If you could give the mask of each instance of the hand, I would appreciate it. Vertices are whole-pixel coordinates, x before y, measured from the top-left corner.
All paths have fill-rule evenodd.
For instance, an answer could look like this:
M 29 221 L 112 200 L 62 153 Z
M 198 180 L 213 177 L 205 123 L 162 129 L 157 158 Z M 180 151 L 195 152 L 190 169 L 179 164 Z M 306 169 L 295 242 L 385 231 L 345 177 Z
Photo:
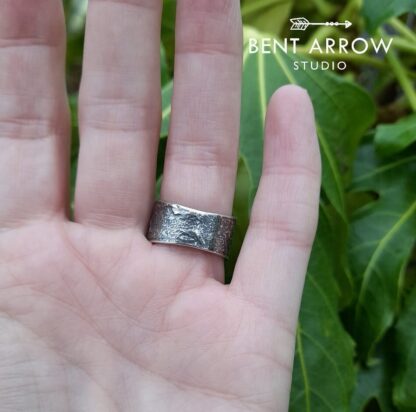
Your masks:
M 271 99 L 266 122 L 264 169 L 250 224 L 231 285 L 223 285 L 223 262 L 219 257 L 180 247 L 152 245 L 144 237 L 154 197 L 155 167 L 160 117 L 159 45 L 161 0 L 90 0 L 87 22 L 84 69 L 80 97 L 81 142 L 75 205 L 75 223 L 68 220 L 68 185 L 69 125 L 64 72 L 65 50 L 64 19 L 60 0 L 0 0 L 0 412 L 129 411 L 286 411 L 288 406 L 296 325 L 303 283 L 316 226 L 320 183 L 320 162 L 312 107 L 306 92 L 297 87 L 282 87 Z M 178 0 L 175 84 L 171 125 L 161 198 L 206 211 L 231 214 L 234 190 L 239 128 L 242 35 L 238 2 L 233 0 Z

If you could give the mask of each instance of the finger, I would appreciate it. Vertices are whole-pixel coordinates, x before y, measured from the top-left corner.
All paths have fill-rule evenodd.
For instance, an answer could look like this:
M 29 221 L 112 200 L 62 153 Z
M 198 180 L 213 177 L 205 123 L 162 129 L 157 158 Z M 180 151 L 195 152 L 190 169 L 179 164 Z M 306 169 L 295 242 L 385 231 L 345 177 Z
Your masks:
M 293 86 L 285 86 L 276 92 L 270 103 L 266 123 L 263 173 L 253 208 L 250 224 L 236 268 L 231 286 L 231 290 L 263 308 L 268 308 L 290 329 L 295 330 L 302 291 L 310 253 L 316 230 L 319 204 L 320 180 L 320 157 L 314 122 L 313 107 L 307 94 L 303 89 Z
M 175 202 L 204 211 L 226 214 L 231 213 L 235 182 L 239 128 L 242 40 L 239 2 L 234 0 L 178 0 L 174 91 L 170 132 L 167 147 L 161 196 L 163 200 Z
M 69 138 L 69 120 L 66 97 L 64 68 L 65 58 L 65 33 L 62 3 L 55 0 L 39 0 L 35 2 L 24 0 L 1 0 L 0 5 L 0 200 L 0 227 L 9 227 L 18 226 L 30 220 L 45 220 L 57 217 L 64 218 L 67 201 L 67 189 Z
M 80 95 L 80 122 L 81 142 L 76 190 L 75 219 L 81 223 L 113 228 L 122 228 L 138 225 L 144 228 L 147 224 L 154 192 L 157 147 L 160 123 L 160 27 L 162 0 L 90 0 L 87 18 L 84 65 Z

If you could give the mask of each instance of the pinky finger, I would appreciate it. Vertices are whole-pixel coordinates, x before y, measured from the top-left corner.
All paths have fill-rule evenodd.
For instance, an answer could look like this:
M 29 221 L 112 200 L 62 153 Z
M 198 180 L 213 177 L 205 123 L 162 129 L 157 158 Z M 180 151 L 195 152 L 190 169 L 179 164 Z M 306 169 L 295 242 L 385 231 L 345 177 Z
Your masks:
M 250 225 L 236 268 L 231 290 L 248 300 L 270 311 L 270 315 L 277 318 L 289 328 L 295 330 L 302 291 L 310 253 L 316 229 L 319 205 L 320 181 L 321 174 L 319 146 L 316 134 L 313 107 L 306 91 L 296 86 L 285 86 L 277 91 L 271 99 L 266 120 L 265 147 L 263 173 L 253 208 Z

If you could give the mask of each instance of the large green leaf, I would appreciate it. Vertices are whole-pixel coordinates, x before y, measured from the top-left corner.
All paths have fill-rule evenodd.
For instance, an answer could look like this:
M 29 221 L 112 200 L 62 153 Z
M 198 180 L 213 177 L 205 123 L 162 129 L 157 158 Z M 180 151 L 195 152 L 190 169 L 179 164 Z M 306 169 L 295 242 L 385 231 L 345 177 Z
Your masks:
M 353 317 L 353 332 L 358 344 L 359 353 L 362 359 L 367 359 L 376 344 L 383 336 L 392 323 L 398 307 L 401 281 L 401 276 L 411 253 L 416 235 L 416 155 L 386 160 L 378 158 L 371 143 L 362 147 L 358 158 L 353 186 L 353 191 L 372 192 L 379 196 L 378 200 L 362 207 L 353 214 L 351 228 L 349 255 L 353 274 L 359 287 Z
M 331 246 L 335 240 L 325 213 L 321 212 L 317 237 L 312 253 L 307 275 L 301 310 L 297 336 L 297 347 L 294 368 L 290 411 L 295 412 L 305 411 L 312 412 L 336 412 L 349 411 L 351 393 L 353 388 L 355 376 L 353 364 L 353 342 L 342 326 L 338 314 L 338 299 L 334 274 L 334 265 Z
M 339 309 L 342 310 L 350 305 L 354 298 L 355 289 L 353 276 L 352 276 L 347 256 L 349 229 L 348 225 L 341 219 L 332 206 L 325 207 L 325 211 L 330 221 L 331 225 L 330 231 L 335 234 L 336 234 L 331 245 L 331 250 L 334 257 L 335 277 L 337 281 L 337 288 L 339 299 Z
M 416 0 L 364 0 L 363 6 L 362 13 L 366 21 L 368 30 L 373 32 L 384 22 L 388 19 L 394 16 L 397 16 L 409 11 L 416 11 Z
M 323 187 L 327 196 L 340 215 L 345 216 L 345 205 L 343 176 L 349 169 L 360 138 L 368 127 L 373 123 L 375 115 L 375 108 L 372 99 L 359 87 L 337 76 L 322 72 L 307 70 L 294 70 L 294 64 L 295 56 L 285 54 L 277 50 L 276 54 L 249 53 L 249 39 L 256 39 L 261 42 L 264 35 L 252 29 L 245 29 L 244 71 L 241 128 L 241 152 L 247 162 L 254 186 L 253 193 L 257 186 L 261 175 L 263 131 L 264 122 L 268 100 L 278 87 L 288 83 L 297 84 L 308 90 L 315 107 L 317 124 L 323 163 Z
M 287 23 L 290 13 L 294 3 L 294 0 L 241 0 L 241 10 L 244 23 L 257 28 L 264 32 L 268 32 L 276 35 L 280 34 Z
M 392 125 L 379 125 L 376 130 L 375 138 L 375 142 L 379 153 L 386 155 L 390 155 L 395 154 L 405 149 L 416 141 L 416 113 L 403 119 Z
M 416 412 L 416 290 L 415 288 L 407 300 L 405 308 L 399 319 L 396 330 L 397 334 L 396 339 L 396 348 L 399 361 L 397 367 L 398 372 L 396 377 L 394 389 L 394 401 L 401 412 Z

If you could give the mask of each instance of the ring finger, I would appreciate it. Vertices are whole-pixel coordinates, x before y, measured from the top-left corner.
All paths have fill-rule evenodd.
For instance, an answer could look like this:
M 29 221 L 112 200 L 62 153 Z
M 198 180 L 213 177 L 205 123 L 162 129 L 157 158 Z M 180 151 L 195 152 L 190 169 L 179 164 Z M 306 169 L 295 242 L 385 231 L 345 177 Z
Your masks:
M 238 0 L 178 0 L 176 42 L 175 75 L 170 132 L 167 147 L 161 196 L 163 200 L 210 212 L 225 214 L 231 214 L 234 193 L 239 131 L 242 45 L 241 20 Z

